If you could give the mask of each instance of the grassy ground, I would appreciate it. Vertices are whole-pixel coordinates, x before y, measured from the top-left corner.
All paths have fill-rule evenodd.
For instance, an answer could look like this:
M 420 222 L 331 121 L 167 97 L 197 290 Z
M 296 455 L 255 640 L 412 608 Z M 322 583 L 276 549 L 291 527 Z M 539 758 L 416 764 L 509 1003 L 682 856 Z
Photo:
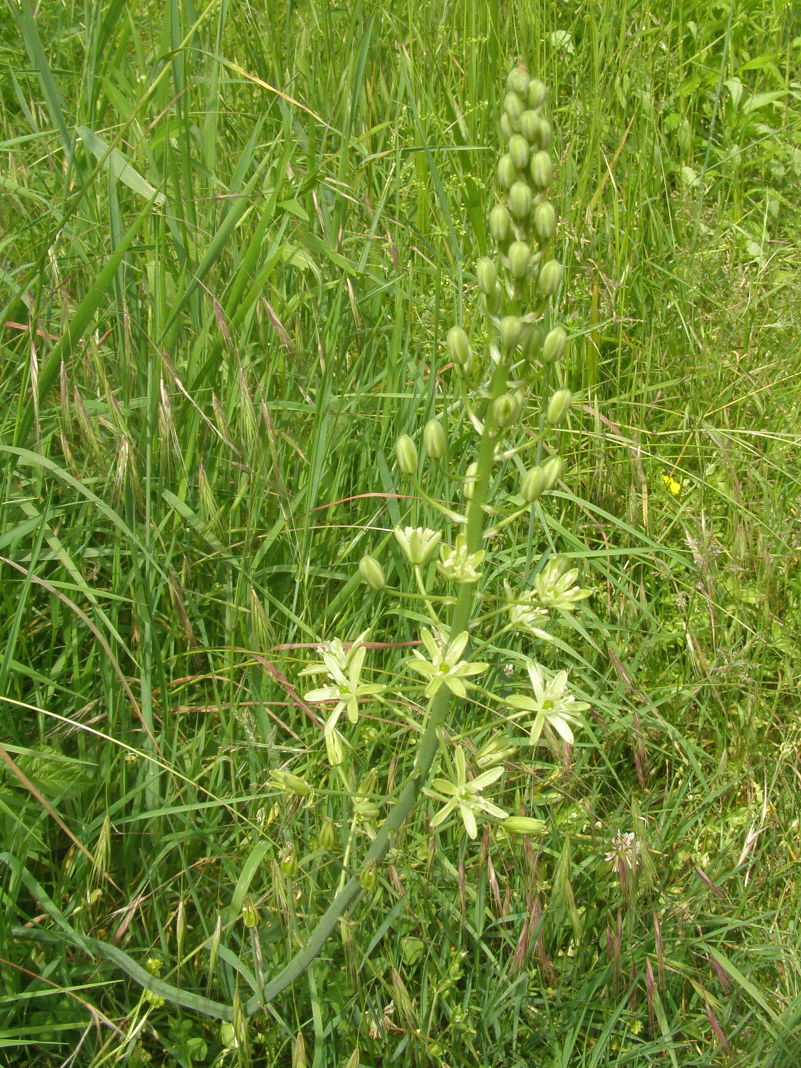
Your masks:
M 799 839 L 799 335 L 801 331 L 801 18 L 781 0 L 651 3 L 412 4 L 287 2 L 52 5 L 9 0 L 0 15 L 2 79 L 0 206 L 0 569 L 0 822 L 0 1059 L 11 1065 L 312 1065 L 785 1066 L 797 1064 L 801 1010 Z M 545 547 L 571 553 L 596 593 L 545 661 L 570 670 L 593 711 L 568 761 L 534 751 L 508 765 L 502 803 L 546 820 L 544 836 L 516 843 L 485 823 L 472 843 L 455 823 L 432 833 L 428 801 L 411 816 L 365 894 L 306 972 L 266 1008 L 243 1018 L 249 998 L 298 949 L 335 893 L 350 854 L 365 849 L 345 786 L 328 768 L 315 711 L 296 699 L 313 643 L 362 633 L 388 646 L 379 669 L 391 680 L 418 633 L 419 605 L 397 609 L 359 583 L 355 566 L 367 550 L 381 556 L 392 586 L 409 580 L 389 529 L 427 516 L 393 471 L 395 438 L 452 405 L 443 338 L 455 321 L 479 335 L 474 263 L 485 250 L 504 76 L 520 55 L 549 84 L 564 281 L 559 312 L 575 336 L 563 377 L 578 398 L 561 440 L 568 480 L 541 523 L 508 536 L 498 557 L 505 574 L 521 574 Z M 397 791 L 418 727 L 406 708 L 378 706 L 363 713 L 349 784 L 384 810 Z M 314 800 L 280 786 L 282 768 L 315 785 Z M 451 444 L 467 449 L 470 430 L 456 423 Z

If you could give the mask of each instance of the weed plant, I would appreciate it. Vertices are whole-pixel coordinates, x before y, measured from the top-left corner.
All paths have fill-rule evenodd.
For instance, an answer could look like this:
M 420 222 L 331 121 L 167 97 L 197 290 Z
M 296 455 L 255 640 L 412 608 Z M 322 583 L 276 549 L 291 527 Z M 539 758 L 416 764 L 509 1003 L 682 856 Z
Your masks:
M 39 5 L 9 0 L 0 14 L 2 193 L 0 200 L 0 822 L 0 1062 L 12 1065 L 650 1065 L 790 1068 L 797 1063 L 801 1005 L 798 778 L 799 558 L 798 396 L 801 29 L 794 6 L 769 0 L 718 3 L 529 5 L 322 3 Z M 514 129 L 497 129 L 506 76 L 521 55 L 547 87 L 556 228 L 544 255 L 564 265 L 560 289 L 537 304 L 538 263 L 523 293 L 492 207 L 510 193 L 496 162 Z M 538 616 L 547 577 L 593 595 Z M 540 343 L 557 324 L 572 338 L 559 364 L 542 365 Z M 543 435 L 554 392 L 571 392 L 570 415 Z M 537 716 L 548 685 L 564 685 L 562 716 Z M 565 473 L 547 489 L 534 472 L 558 454 Z M 503 320 L 538 312 L 512 347 Z M 418 526 L 441 536 L 416 565 Z M 449 657 L 463 668 L 434 675 L 429 663 Z M 497 308 L 490 258 L 506 303 Z

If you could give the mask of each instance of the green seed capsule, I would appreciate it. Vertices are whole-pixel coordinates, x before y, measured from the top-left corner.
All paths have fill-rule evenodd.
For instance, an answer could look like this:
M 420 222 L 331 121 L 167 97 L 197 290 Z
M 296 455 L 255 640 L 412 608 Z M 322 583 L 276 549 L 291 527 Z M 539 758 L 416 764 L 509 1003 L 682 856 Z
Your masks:
M 489 221 L 489 225 L 490 233 L 494 241 L 500 246 L 505 245 L 510 239 L 512 232 L 512 223 L 510 214 L 504 204 L 496 204 L 490 212 Z
M 318 838 L 318 844 L 320 848 L 326 851 L 331 851 L 335 846 L 337 839 L 337 832 L 335 823 L 330 818 L 326 817 L 323 822 Z
M 507 392 L 496 398 L 492 406 L 492 412 L 495 425 L 500 428 L 504 429 L 514 424 L 520 413 L 520 406 L 517 396 Z
M 526 472 L 521 483 L 521 495 L 526 503 L 533 503 L 542 493 L 546 487 L 546 474 L 542 466 L 537 466 Z
M 546 826 L 545 821 L 529 817 L 517 816 L 510 816 L 502 821 L 501 826 L 507 834 L 527 836 L 541 835 L 545 832 Z
M 509 191 L 508 201 L 510 210 L 512 214 L 516 219 L 521 220 L 527 218 L 532 204 L 532 194 L 529 185 L 524 181 L 515 181 Z
M 279 867 L 282 873 L 289 877 L 293 876 L 297 869 L 297 855 L 293 845 L 286 845 L 279 853 L 278 859 Z
M 507 77 L 506 85 L 508 90 L 517 94 L 522 98 L 526 97 L 529 86 L 529 79 L 527 74 L 518 67 L 511 71 Z
M 541 150 L 532 155 L 529 169 L 532 180 L 537 187 L 541 189 L 545 189 L 551 184 L 553 173 L 552 161 L 547 152 Z
M 486 297 L 494 292 L 497 281 L 497 270 L 494 261 L 488 257 L 482 257 L 478 262 L 476 266 L 476 275 L 479 289 Z
M 522 279 L 528 272 L 531 255 L 531 249 L 527 243 L 520 241 L 513 241 L 508 250 L 509 267 L 512 277 L 516 279 Z
M 543 466 L 543 470 L 545 475 L 545 489 L 549 490 L 553 488 L 561 477 L 564 469 L 564 463 L 561 457 L 556 455 L 549 458 Z
M 454 363 L 460 366 L 465 366 L 469 364 L 471 359 L 471 350 L 469 340 L 465 331 L 461 327 L 455 326 L 448 331 L 446 339 L 447 346 L 450 356 Z
M 507 316 L 502 319 L 500 326 L 500 339 L 502 347 L 507 351 L 513 350 L 519 342 L 523 331 L 523 325 L 520 319 L 515 316 Z
M 508 115 L 511 126 L 514 130 L 518 129 L 519 119 L 525 108 L 523 103 L 519 96 L 514 92 L 506 93 L 504 101 L 504 112 Z
M 535 206 L 533 214 L 533 229 L 536 236 L 539 241 L 544 244 L 551 240 L 555 234 L 556 226 L 556 212 L 553 205 L 550 201 L 543 201 Z
M 524 170 L 528 164 L 530 156 L 530 149 L 529 144 L 525 137 L 520 134 L 513 134 L 508 140 L 508 152 L 518 170 Z
M 561 264 L 553 259 L 548 261 L 541 267 L 538 278 L 538 288 L 540 293 L 545 297 L 552 296 L 557 292 L 561 283 L 563 268 Z
M 366 554 L 359 560 L 359 572 L 366 583 L 373 589 L 378 591 L 384 588 L 386 581 L 383 569 L 378 561 L 372 555 Z
M 418 455 L 416 445 L 409 435 L 404 434 L 399 437 L 396 444 L 396 452 L 399 465 L 402 472 L 409 475 L 416 473 L 418 465 Z
M 503 111 L 500 116 L 500 127 L 502 136 L 504 141 L 508 142 L 514 134 L 508 115 Z
M 542 348 L 542 358 L 544 362 L 549 363 L 559 360 L 563 355 L 566 345 L 567 338 L 565 330 L 561 326 L 557 326 L 548 333 L 544 340 Z
M 546 87 L 542 81 L 536 78 L 529 81 L 527 93 L 527 100 L 529 108 L 536 108 L 541 107 L 545 100 L 547 91 Z
M 555 426 L 561 422 L 567 413 L 572 401 L 572 395 L 569 389 L 561 389 L 554 393 L 549 402 L 546 413 L 546 420 L 550 425 Z
M 438 419 L 432 418 L 426 423 L 423 433 L 423 441 L 428 457 L 437 460 L 441 459 L 445 453 L 447 445 L 447 441 L 445 431 L 442 425 Z
M 498 182 L 506 190 L 510 189 L 517 179 L 517 169 L 510 154 L 506 153 L 499 160 L 497 171 Z

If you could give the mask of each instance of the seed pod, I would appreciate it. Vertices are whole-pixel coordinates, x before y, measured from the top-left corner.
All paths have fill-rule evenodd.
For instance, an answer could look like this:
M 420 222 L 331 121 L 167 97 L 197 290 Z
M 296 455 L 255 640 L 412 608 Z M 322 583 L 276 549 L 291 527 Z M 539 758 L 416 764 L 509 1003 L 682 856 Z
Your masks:
M 400 469 L 405 474 L 410 475 L 416 473 L 418 465 L 418 455 L 416 445 L 409 435 L 404 434 L 399 437 L 396 444 L 396 453 Z
M 517 169 L 511 156 L 507 152 L 499 160 L 497 171 L 498 182 L 504 189 L 509 190 L 517 178 Z
M 496 398 L 492 406 L 492 412 L 494 421 L 497 427 L 504 429 L 514 424 L 519 416 L 521 408 L 517 396 L 514 394 L 507 392 Z
M 482 257 L 478 262 L 476 266 L 476 275 L 480 291 L 486 296 L 490 294 L 494 291 L 497 280 L 497 270 L 494 261 L 488 257 Z
M 541 354 L 545 337 L 544 329 L 540 326 L 536 326 L 528 325 L 524 330 L 522 338 L 522 351 L 525 358 L 530 361 L 537 359 Z
M 553 488 L 562 475 L 564 467 L 564 462 L 560 456 L 554 455 L 548 459 L 543 466 L 543 470 L 545 475 L 545 489 L 549 490 Z
M 385 575 L 383 569 L 378 561 L 371 555 L 365 554 L 360 560 L 358 565 L 360 574 L 366 583 L 373 589 L 377 591 L 383 589 L 386 583 Z
M 556 213 L 553 204 L 546 200 L 536 205 L 533 214 L 533 229 L 536 236 L 540 243 L 545 244 L 553 238 L 556 228 Z
M 557 260 L 553 259 L 548 261 L 541 267 L 538 278 L 538 288 L 541 294 L 546 297 L 554 295 L 558 290 L 561 283 L 563 267 Z
M 565 349 L 567 338 L 565 331 L 561 326 L 557 326 L 548 333 L 544 340 L 542 348 L 542 358 L 544 362 L 549 363 L 554 362 L 561 358 Z
M 279 853 L 278 859 L 279 867 L 282 873 L 289 877 L 293 876 L 297 869 L 297 857 L 295 849 L 292 844 L 287 844 Z
M 528 164 L 530 156 L 530 149 L 529 144 L 525 137 L 520 134 L 513 134 L 508 140 L 508 152 L 518 170 L 524 170 Z
M 532 194 L 529 185 L 524 181 L 515 181 L 509 191 L 508 201 L 510 210 L 513 216 L 518 220 L 526 219 L 532 206 Z
M 553 172 L 552 163 L 551 159 L 547 152 L 541 150 L 532 155 L 529 168 L 532 180 L 537 187 L 541 189 L 545 189 L 551 184 Z
M 546 487 L 547 476 L 542 466 L 537 466 L 527 471 L 523 478 L 521 484 L 521 495 L 526 503 L 533 503 L 542 493 Z
M 511 217 L 505 205 L 501 204 L 496 204 L 490 212 L 489 221 L 489 225 L 490 233 L 493 239 L 497 244 L 502 246 L 510 239 L 512 231 L 512 224 Z
M 518 94 L 511 92 L 505 95 L 503 111 L 508 115 L 513 130 L 517 130 L 520 117 L 524 110 L 524 105 Z
M 549 424 L 553 426 L 557 425 L 562 421 L 568 410 L 572 401 L 572 395 L 569 389 L 561 389 L 554 393 L 549 402 L 546 413 L 546 419 Z
M 488 314 L 492 316 L 496 316 L 502 308 L 503 302 L 503 291 L 500 282 L 496 282 L 494 290 L 485 297 L 485 303 Z
M 442 425 L 438 419 L 432 418 L 426 423 L 423 433 L 423 441 L 428 457 L 437 460 L 441 459 L 445 454 L 447 443 L 445 431 Z
M 531 250 L 528 244 L 522 241 L 513 241 L 508 250 L 509 267 L 512 277 L 516 279 L 522 279 L 528 272 L 531 255 Z
M 447 346 L 450 356 L 454 363 L 460 366 L 465 366 L 469 364 L 471 359 L 471 350 L 469 340 L 465 331 L 461 327 L 455 326 L 448 331 L 446 339 Z
M 529 86 L 529 79 L 527 73 L 519 68 L 515 68 L 508 74 L 506 84 L 507 90 L 515 93 L 522 98 L 526 97 Z
M 505 316 L 502 320 L 500 326 L 500 339 L 502 347 L 506 350 L 509 351 L 515 348 L 520 340 L 523 328 L 523 325 L 519 317 L 514 316 Z
M 377 867 L 376 862 L 373 858 L 359 874 L 359 882 L 362 889 L 368 892 L 374 890 L 377 884 Z

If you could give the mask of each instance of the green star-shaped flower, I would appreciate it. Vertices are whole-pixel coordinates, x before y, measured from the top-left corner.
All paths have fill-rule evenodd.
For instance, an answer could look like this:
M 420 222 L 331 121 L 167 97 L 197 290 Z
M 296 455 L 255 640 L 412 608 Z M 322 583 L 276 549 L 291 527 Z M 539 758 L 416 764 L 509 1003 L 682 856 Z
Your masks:
M 483 673 L 488 667 L 488 663 L 467 661 L 460 659 L 468 641 L 468 633 L 464 631 L 458 635 L 446 646 L 439 642 L 431 630 L 422 630 L 422 639 L 430 658 L 428 660 L 419 650 L 413 650 L 413 656 L 407 660 L 407 665 L 427 678 L 426 697 L 433 698 L 441 686 L 445 686 L 455 695 L 462 698 L 466 696 L 466 685 L 462 680 L 467 677 Z

